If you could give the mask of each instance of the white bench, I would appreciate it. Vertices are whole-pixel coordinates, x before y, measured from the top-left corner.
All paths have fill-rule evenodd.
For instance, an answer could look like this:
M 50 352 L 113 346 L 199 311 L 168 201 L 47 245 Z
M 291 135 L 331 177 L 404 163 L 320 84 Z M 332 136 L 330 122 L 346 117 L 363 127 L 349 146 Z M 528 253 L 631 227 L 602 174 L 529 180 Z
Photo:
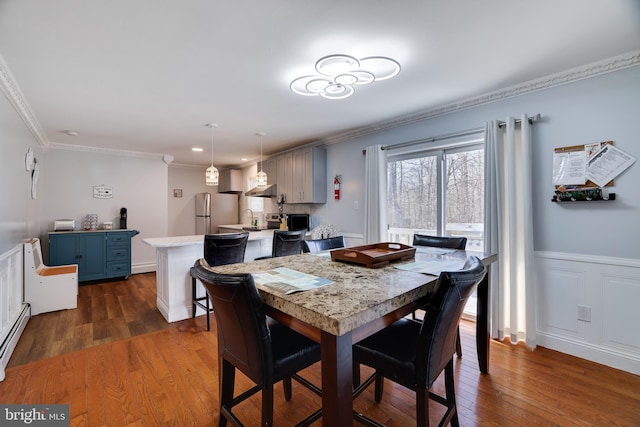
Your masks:
M 24 267 L 25 301 L 31 305 L 31 316 L 42 313 L 65 309 L 72 309 L 77 308 L 78 282 L 78 264 L 50 267 L 43 264 L 40 242 L 39 238 L 34 238 L 24 244 Z

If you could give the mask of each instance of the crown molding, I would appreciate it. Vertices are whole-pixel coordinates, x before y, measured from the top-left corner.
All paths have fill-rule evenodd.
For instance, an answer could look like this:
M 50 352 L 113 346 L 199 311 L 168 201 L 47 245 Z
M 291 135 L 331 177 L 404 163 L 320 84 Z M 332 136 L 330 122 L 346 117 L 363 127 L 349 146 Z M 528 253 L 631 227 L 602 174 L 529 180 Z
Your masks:
M 39 144 L 44 147 L 48 147 L 48 140 L 38 121 L 33 113 L 16 80 L 10 71 L 2 55 L 0 55 L 0 88 L 21 118 L 25 123 L 27 127 L 34 136 Z
M 102 154 L 118 155 L 119 156 L 132 157 L 158 160 L 162 160 L 169 165 L 167 155 L 159 153 L 150 153 L 104 148 L 61 143 L 49 142 L 49 149 L 55 149 L 86 152 Z M 172 160 L 173 156 L 169 156 Z
M 463 110 L 562 85 L 635 66 L 640 65 L 640 50 L 614 57 L 523 83 L 475 97 L 465 99 L 431 109 L 425 110 L 349 131 L 338 133 L 314 142 L 329 145 L 343 142 L 384 130 L 411 124 L 429 119 Z M 113 150 L 58 143 L 50 143 L 20 89 L 2 56 L 0 54 L 0 88 L 41 146 L 61 149 L 96 152 L 166 160 L 163 154 L 153 154 L 119 150 Z
M 440 116 L 475 107 L 554 87 L 601 75 L 634 66 L 640 65 L 640 50 L 631 52 L 586 65 L 536 79 L 475 97 L 469 98 L 434 108 L 406 115 L 371 125 L 333 135 L 320 140 L 328 145 L 339 143 L 381 131 L 411 124 Z

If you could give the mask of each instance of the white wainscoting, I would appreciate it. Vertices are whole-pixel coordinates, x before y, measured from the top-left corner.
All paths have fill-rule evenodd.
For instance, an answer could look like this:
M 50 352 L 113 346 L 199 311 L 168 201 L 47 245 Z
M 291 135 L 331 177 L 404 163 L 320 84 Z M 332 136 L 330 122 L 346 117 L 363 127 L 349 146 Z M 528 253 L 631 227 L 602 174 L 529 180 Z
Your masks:
M 640 375 L 640 260 L 548 252 L 536 252 L 538 313 L 537 326 L 537 341 L 539 345 L 629 372 Z M 590 321 L 579 320 L 581 308 L 590 312 Z
M 21 244 L 0 255 L 0 381 L 5 379 L 5 369 L 30 316 L 30 309 L 28 304 L 24 302 L 23 294 L 23 245 Z

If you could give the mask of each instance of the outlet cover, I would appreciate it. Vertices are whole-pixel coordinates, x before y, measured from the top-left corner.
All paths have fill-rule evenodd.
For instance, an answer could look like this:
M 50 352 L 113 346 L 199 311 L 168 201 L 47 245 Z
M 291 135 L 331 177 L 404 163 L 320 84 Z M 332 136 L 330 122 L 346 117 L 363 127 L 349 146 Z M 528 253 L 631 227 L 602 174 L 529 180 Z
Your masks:
M 578 320 L 587 322 L 591 322 L 591 307 L 580 305 L 578 307 Z

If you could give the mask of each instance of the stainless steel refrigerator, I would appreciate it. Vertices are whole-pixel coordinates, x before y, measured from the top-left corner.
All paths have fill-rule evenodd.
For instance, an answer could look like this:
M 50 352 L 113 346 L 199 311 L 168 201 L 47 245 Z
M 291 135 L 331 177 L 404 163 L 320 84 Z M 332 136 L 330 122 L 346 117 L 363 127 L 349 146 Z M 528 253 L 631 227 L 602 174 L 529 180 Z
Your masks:
M 211 193 L 198 193 L 195 198 L 196 208 L 196 235 L 211 234 Z

